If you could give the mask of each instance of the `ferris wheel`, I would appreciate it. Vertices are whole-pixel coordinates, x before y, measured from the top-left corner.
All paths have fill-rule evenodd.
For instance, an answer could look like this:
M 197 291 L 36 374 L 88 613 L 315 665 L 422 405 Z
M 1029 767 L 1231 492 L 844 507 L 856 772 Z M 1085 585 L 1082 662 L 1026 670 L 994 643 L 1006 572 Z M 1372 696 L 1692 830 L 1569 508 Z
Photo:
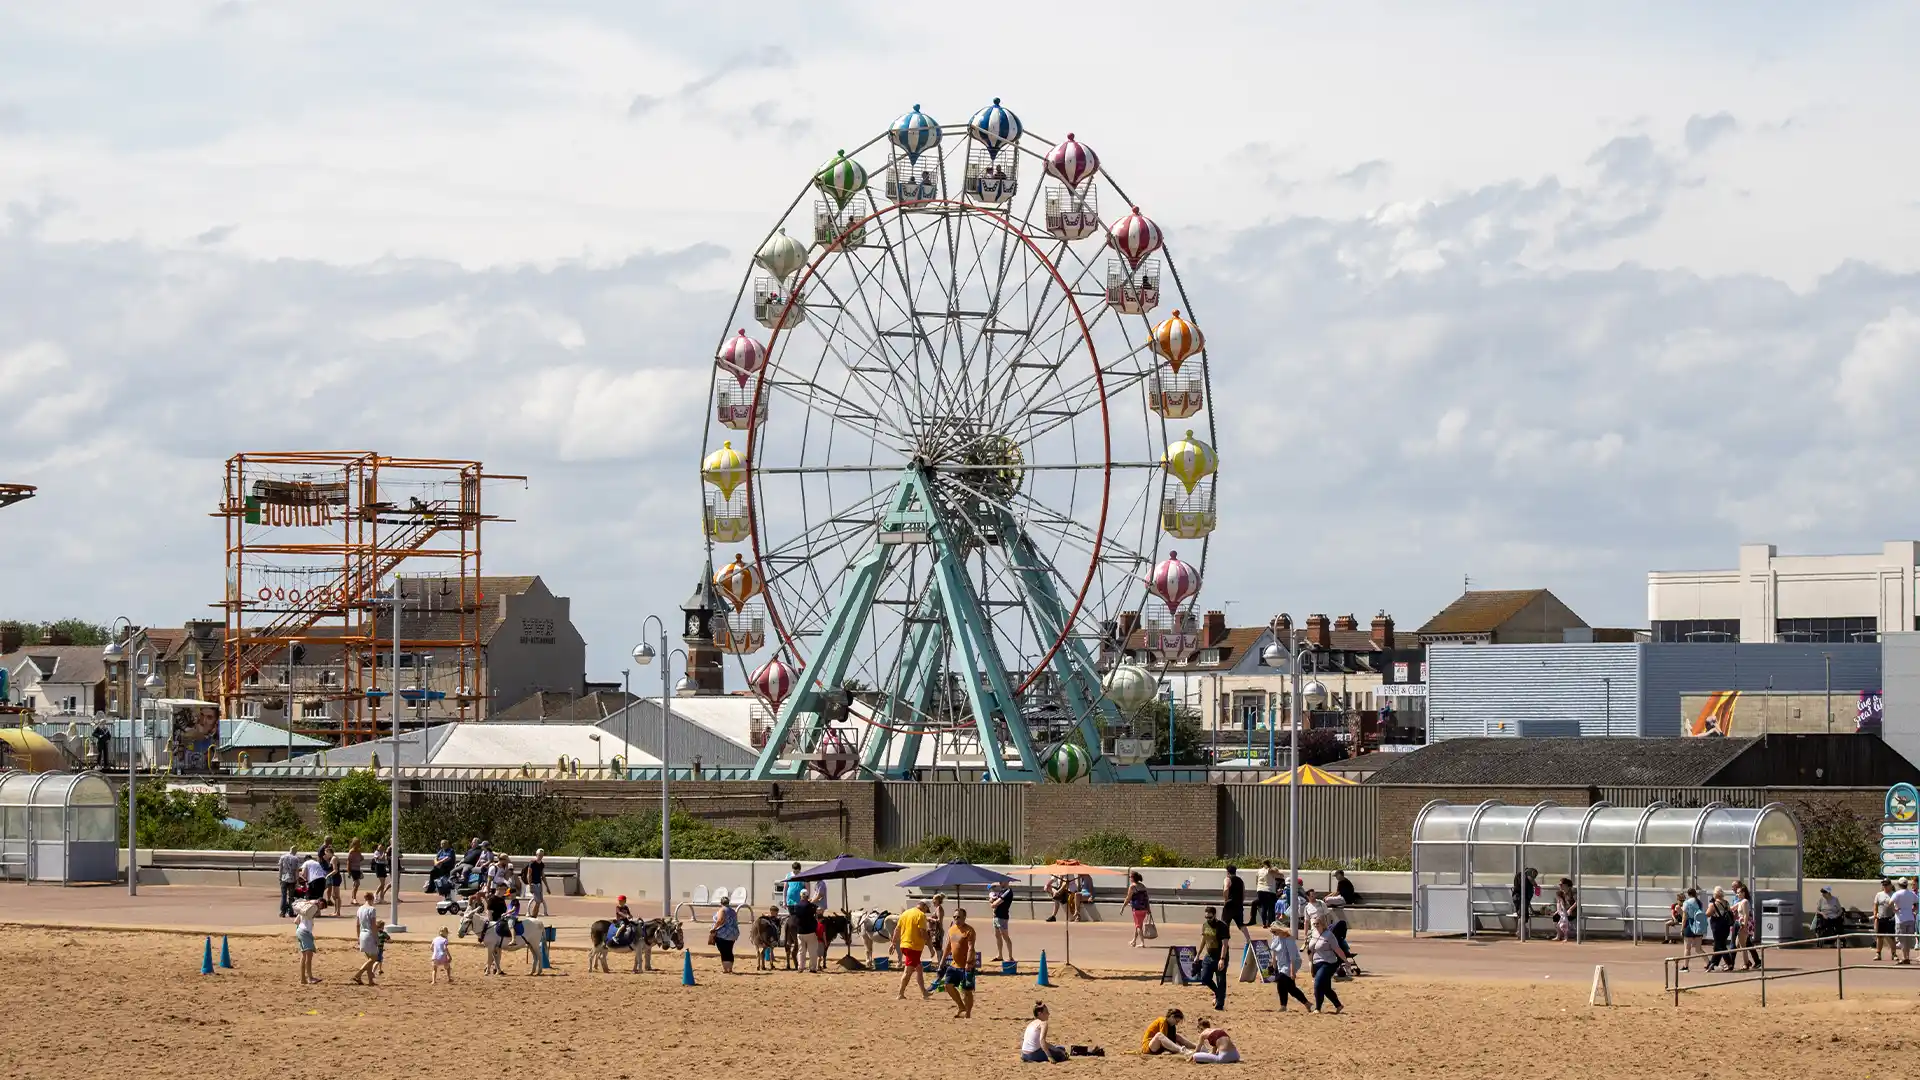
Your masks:
M 1121 658 L 1130 651 L 1170 664 L 1200 645 L 1196 600 L 1216 515 L 1214 442 L 1204 341 L 1158 227 L 1121 189 L 1086 142 L 1040 138 L 996 98 L 964 124 L 940 125 L 917 105 L 865 144 L 837 152 L 800 191 L 759 247 L 719 341 L 701 469 L 710 575 L 726 609 L 714 619 L 713 644 L 734 655 L 772 714 L 754 776 L 910 775 L 928 738 L 969 754 L 992 780 L 1149 778 L 1125 719 L 1159 694 L 1155 672 Z

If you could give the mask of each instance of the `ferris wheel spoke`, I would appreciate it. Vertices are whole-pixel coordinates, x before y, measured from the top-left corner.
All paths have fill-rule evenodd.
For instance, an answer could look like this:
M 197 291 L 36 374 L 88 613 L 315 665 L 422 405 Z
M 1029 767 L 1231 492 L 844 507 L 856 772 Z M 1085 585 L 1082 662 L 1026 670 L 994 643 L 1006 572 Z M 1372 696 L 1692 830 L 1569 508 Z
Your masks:
M 876 367 L 849 357 L 843 352 L 835 353 L 843 368 L 859 382 L 868 393 L 877 412 L 886 412 L 882 402 L 891 401 L 897 406 L 911 400 L 918 404 L 917 395 L 910 395 L 901 380 L 899 358 L 893 344 L 879 330 L 879 319 L 868 299 L 866 286 L 876 272 L 874 267 L 861 266 L 859 272 L 850 272 L 852 292 L 860 301 L 860 308 L 856 310 L 835 286 L 831 277 L 822 275 L 814 279 L 817 286 L 825 290 L 839 307 L 826 338 L 830 346 L 834 335 L 842 337 L 858 353 L 881 354 L 893 361 Z M 852 325 L 863 333 L 865 341 L 856 341 L 845 325 L 855 314 L 865 314 L 866 322 L 853 320 Z M 843 256 L 839 266 L 859 263 Z M 887 385 L 882 385 L 873 376 L 883 376 Z M 802 325 L 811 326 L 815 320 L 804 320 Z

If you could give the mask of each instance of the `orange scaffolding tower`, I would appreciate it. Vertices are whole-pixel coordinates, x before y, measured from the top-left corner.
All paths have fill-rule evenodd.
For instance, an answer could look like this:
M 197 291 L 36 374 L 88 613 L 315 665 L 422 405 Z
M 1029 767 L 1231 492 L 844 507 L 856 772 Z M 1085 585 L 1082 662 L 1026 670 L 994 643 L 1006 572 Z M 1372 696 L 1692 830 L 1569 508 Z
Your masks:
M 483 710 L 481 635 L 486 598 L 480 582 L 482 524 L 499 519 L 482 511 L 482 481 L 526 479 L 488 474 L 478 461 L 396 457 L 365 451 L 239 453 L 226 462 L 223 502 L 213 515 L 225 519 L 225 593 L 221 602 L 226 624 L 220 682 L 223 710 L 229 718 L 247 715 L 277 699 L 292 730 L 346 744 L 386 734 L 367 693 L 400 680 L 379 676 L 393 649 L 389 617 L 379 613 L 398 592 L 404 609 L 419 603 L 417 586 L 401 587 L 400 568 L 407 562 L 438 562 L 437 576 L 457 602 L 438 604 L 430 620 L 402 616 L 400 648 L 405 658 L 433 648 L 437 659 L 450 651 L 454 691 L 444 699 L 457 711 L 446 719 L 476 719 Z M 426 687 L 417 670 L 414 685 Z

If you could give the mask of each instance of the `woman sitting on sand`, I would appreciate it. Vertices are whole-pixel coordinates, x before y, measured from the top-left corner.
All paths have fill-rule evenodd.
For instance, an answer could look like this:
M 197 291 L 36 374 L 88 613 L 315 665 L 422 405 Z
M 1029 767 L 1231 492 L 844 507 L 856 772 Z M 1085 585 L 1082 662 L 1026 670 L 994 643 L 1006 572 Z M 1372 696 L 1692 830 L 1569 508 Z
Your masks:
M 1165 1054 L 1187 1054 L 1195 1049 L 1194 1045 L 1180 1036 L 1177 1031 L 1177 1023 L 1184 1019 L 1184 1013 L 1176 1008 L 1168 1011 L 1161 1017 L 1153 1021 L 1143 1033 L 1141 1051 L 1142 1055 Z
M 1227 1032 L 1213 1020 L 1203 1022 L 1191 1060 L 1196 1064 L 1217 1063 L 1227 1064 L 1240 1062 L 1240 1057 L 1236 1046 Z
M 1048 1037 L 1048 1024 L 1049 1010 L 1043 1002 L 1035 1002 L 1032 1014 L 1034 1018 L 1025 1028 L 1021 1048 L 1021 1061 L 1028 1063 L 1064 1063 L 1069 1056 L 1065 1047 L 1051 1043 Z

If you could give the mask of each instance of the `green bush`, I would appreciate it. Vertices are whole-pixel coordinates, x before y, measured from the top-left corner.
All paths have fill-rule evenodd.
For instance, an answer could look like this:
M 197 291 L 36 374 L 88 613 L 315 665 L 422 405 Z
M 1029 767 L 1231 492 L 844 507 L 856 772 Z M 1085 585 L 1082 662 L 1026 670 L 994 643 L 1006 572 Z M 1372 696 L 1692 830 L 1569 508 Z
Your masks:
M 139 845 L 147 849 L 229 849 L 246 846 L 240 832 L 228 828 L 223 822 L 227 815 L 223 797 L 213 793 L 196 794 L 171 790 L 151 782 L 138 788 L 137 827 Z M 126 796 L 123 788 L 118 799 L 117 821 L 124 823 L 126 815 Z M 125 842 L 123 823 L 121 841 Z
M 492 841 L 495 850 L 524 856 L 541 847 L 556 853 L 580 817 L 564 799 L 550 795 L 516 795 L 472 789 L 457 798 L 435 798 L 402 814 L 401 833 L 403 848 L 413 851 L 434 851 L 443 839 L 460 849 L 475 835 Z
M 354 838 L 369 846 L 390 837 L 391 791 L 388 784 L 377 777 L 371 769 L 352 772 L 341 778 L 322 781 L 316 806 L 322 826 L 342 850 Z
M 674 857 L 693 860 L 766 860 L 810 857 L 811 852 L 791 838 L 767 829 L 749 832 L 717 826 L 692 815 L 676 811 L 671 818 Z M 577 820 L 558 847 L 558 854 L 592 857 L 659 858 L 661 852 L 660 817 L 657 811 L 643 813 Z
M 1836 809 L 1820 809 L 1803 817 L 1803 858 L 1804 876 L 1811 878 L 1844 879 L 1872 879 L 1880 876 L 1881 860 L 1877 819 L 1870 822 L 1848 812 Z
M 887 853 L 885 857 L 893 861 L 916 863 L 941 863 L 955 861 L 963 861 L 975 864 L 1007 864 L 1015 861 L 1011 845 L 1001 842 L 958 840 L 943 834 L 926 838 L 914 845 Z
M 1118 867 L 1140 867 L 1204 865 L 1183 858 L 1178 852 L 1159 844 L 1139 840 L 1127 834 L 1115 831 L 1098 831 L 1066 843 L 1048 854 L 1049 859 L 1072 859 L 1085 863 Z

